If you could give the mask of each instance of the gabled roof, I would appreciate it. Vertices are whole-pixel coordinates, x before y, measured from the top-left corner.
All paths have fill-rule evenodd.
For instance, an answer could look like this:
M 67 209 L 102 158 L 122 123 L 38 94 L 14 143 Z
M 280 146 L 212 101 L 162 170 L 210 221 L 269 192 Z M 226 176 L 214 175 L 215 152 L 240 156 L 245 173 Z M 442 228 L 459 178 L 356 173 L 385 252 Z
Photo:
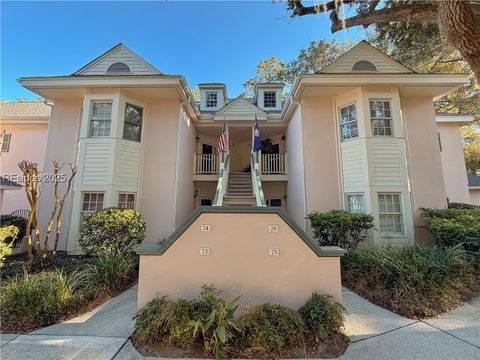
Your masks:
M 468 186 L 471 187 L 480 187 L 480 176 L 477 175 L 472 173 L 473 172 L 467 172 Z
M 331 63 L 319 71 L 319 73 L 347 73 L 352 72 L 353 65 L 359 61 L 364 60 L 372 63 L 376 68 L 377 72 L 384 73 L 414 73 L 414 71 L 392 58 L 367 42 L 363 40 L 357 44 L 336 59 Z M 362 71 L 354 71 L 358 73 Z
M 123 44 L 119 43 L 72 74 L 73 75 L 105 75 L 110 66 L 116 63 L 123 63 L 129 66 L 131 71 L 129 75 L 158 75 L 162 74 L 159 70 L 132 51 Z
M 48 120 L 51 111 L 51 107 L 47 105 L 42 102 L 10 102 L 2 101 L 0 104 L 0 118 L 5 119 L 43 119 Z
M 237 118 L 248 117 L 251 121 L 256 114 L 258 118 L 267 119 L 268 114 L 250 101 L 246 98 L 241 95 L 231 101 L 215 113 L 215 116 L 224 117 L 229 118 L 227 117 Z

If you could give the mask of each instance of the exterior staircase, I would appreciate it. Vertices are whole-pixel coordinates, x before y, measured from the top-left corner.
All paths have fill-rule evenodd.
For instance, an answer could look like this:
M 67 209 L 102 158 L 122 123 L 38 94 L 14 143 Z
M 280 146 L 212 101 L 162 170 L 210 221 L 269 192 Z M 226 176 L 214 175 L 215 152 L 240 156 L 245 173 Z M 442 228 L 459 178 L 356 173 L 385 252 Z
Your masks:
M 225 196 L 223 200 L 223 206 L 256 206 L 256 199 L 253 193 L 251 173 L 249 172 L 230 172 L 229 174 L 227 187 Z

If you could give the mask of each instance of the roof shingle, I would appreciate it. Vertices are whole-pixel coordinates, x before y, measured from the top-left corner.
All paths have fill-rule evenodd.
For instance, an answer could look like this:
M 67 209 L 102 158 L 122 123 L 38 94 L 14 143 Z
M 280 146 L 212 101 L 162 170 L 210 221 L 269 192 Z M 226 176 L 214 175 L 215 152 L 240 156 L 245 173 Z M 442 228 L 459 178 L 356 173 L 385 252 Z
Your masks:
M 31 118 L 35 117 L 44 118 L 48 118 L 50 114 L 51 107 L 40 102 L 10 102 L 0 101 L 0 118 Z

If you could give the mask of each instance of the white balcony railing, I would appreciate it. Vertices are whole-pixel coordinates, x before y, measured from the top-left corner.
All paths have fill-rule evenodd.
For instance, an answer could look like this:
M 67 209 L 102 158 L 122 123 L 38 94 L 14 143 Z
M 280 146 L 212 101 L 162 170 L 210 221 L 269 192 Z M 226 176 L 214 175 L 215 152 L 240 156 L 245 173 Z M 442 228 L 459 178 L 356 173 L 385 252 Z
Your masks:
M 194 154 L 194 168 L 193 170 L 194 174 L 218 174 L 219 170 L 219 155 L 215 154 Z
M 261 154 L 260 168 L 261 174 L 288 174 L 287 160 L 288 160 L 286 152 L 285 154 Z

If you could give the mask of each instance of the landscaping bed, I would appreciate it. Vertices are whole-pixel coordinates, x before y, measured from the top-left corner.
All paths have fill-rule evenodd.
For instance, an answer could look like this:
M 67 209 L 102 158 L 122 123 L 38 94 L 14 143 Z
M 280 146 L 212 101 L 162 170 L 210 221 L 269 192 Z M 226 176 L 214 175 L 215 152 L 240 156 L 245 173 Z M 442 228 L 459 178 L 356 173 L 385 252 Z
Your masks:
M 199 297 L 193 300 L 179 299 L 171 299 L 167 297 L 156 298 L 146 305 L 136 316 L 135 332 L 132 337 L 133 343 L 139 352 L 146 356 L 174 358 L 267 358 L 334 358 L 343 354 L 349 343 L 349 338 L 340 331 L 343 326 L 343 308 L 330 297 L 314 293 L 298 311 L 279 305 L 269 304 L 246 306 L 239 309 L 237 304 L 238 299 L 227 301 L 221 298 L 218 292 L 206 287 Z
M 32 273 L 28 273 L 24 268 L 17 270 L 21 261 L 19 256 L 13 262 L 15 271 L 11 270 L 14 274 L 2 281 L 0 285 L 0 313 L 1 317 L 0 332 L 5 333 L 24 333 L 67 320 L 91 310 L 127 289 L 136 283 L 138 275 L 138 261 L 130 255 L 128 257 L 123 255 L 94 257 L 85 258 L 81 257 L 71 257 L 66 255 L 50 262 L 49 266 L 43 266 Z
M 415 319 L 420 319 L 434 316 L 459 306 L 463 303 L 469 301 L 480 293 L 480 274 L 474 263 L 465 251 L 458 247 L 426 247 L 417 246 L 399 249 L 362 249 L 349 252 L 342 259 L 342 281 L 343 285 L 372 302 L 401 315 Z

